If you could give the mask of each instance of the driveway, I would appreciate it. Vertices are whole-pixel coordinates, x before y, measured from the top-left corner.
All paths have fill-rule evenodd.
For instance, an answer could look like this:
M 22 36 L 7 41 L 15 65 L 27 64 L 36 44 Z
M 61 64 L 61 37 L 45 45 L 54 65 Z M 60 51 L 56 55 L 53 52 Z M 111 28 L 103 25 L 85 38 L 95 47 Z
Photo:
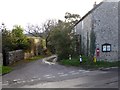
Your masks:
M 105 83 L 108 83 L 113 82 L 114 86 L 114 87 L 118 87 L 118 74 L 117 70 L 104 70 L 106 71 L 96 70 L 92 71 L 88 70 L 84 70 L 78 67 L 68 67 L 61 65 L 57 64 L 51 64 L 44 62 L 42 61 L 44 60 L 39 60 L 25 64 L 19 65 L 13 69 L 15 70 L 8 74 L 7 74 L 2 77 L 2 83 L 3 88 L 22 88 L 20 87 L 27 88 L 36 88 L 34 87 L 41 88 L 45 88 L 50 87 L 52 88 L 57 87 L 62 88 L 67 87 L 65 88 L 76 87 L 76 88 L 83 87 L 98 87 L 96 86 L 103 87 L 110 87 L 110 85 L 106 84 L 106 86 L 102 85 Z M 100 83 L 99 84 L 95 86 L 96 83 L 99 82 L 100 80 Z M 65 82 L 69 84 L 67 84 L 63 83 Z M 92 81 L 94 84 L 91 83 Z M 112 88 L 113 86 L 113 85 L 111 86 Z

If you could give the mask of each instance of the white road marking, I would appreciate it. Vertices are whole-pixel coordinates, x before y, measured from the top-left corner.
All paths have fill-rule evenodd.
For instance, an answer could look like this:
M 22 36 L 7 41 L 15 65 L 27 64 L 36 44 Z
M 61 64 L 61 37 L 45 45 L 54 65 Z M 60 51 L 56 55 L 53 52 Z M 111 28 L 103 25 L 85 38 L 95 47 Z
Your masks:
M 27 81 L 22 81 L 22 83 L 25 83 Z
M 3 86 L 8 85 L 8 83 L 4 84 L 2 84 Z
M 35 80 L 31 79 L 30 82 L 31 80 L 31 82 Z
M 80 72 L 87 71 L 85 70 L 77 70 Z
M 13 82 L 17 82 L 17 80 L 13 80 Z
M 60 74 L 65 74 L 63 73 L 57 73 Z
M 32 79 L 37 79 L 37 77 L 32 77 Z
M 78 72 L 74 73 L 72 73 L 72 75 L 81 74 Z
M 22 83 L 22 81 L 18 81 L 17 83 L 20 84 L 18 83 Z
M 68 73 L 74 73 L 76 71 L 71 71 Z
M 41 80 L 41 78 L 38 78 L 38 80 Z
M 47 77 L 52 75 L 44 75 L 44 77 Z
M 82 73 L 91 72 L 89 71 L 85 71 Z
M 50 76 L 52 77 L 45 77 L 48 78 L 55 78 L 55 76 Z
M 27 80 L 29 81 L 25 81 L 27 82 L 31 82 L 31 80 Z
M 62 74 L 64 75 L 60 75 L 60 77 L 64 76 L 68 76 L 68 74 Z

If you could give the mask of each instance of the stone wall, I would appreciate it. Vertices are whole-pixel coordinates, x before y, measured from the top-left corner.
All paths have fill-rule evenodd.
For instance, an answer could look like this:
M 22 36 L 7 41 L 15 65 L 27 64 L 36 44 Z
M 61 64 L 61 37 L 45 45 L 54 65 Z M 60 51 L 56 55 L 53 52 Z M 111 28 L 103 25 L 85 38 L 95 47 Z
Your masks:
M 119 59 L 120 59 L 120 1 L 118 6 L 118 2 L 103 2 L 103 3 L 92 11 L 82 20 L 75 26 L 76 32 L 77 34 L 81 35 L 81 46 L 79 47 L 82 47 L 82 51 L 84 51 L 84 53 L 82 54 L 89 55 L 90 53 L 91 46 L 90 42 L 91 44 L 91 39 L 90 35 L 91 31 L 94 31 L 95 35 L 95 48 L 96 46 L 95 53 L 96 56 L 96 49 L 99 48 L 100 50 L 100 54 L 97 58 L 97 60 L 104 60 L 111 61 L 115 61 Z M 111 45 L 111 51 L 109 52 L 103 52 L 102 49 L 102 45 L 104 44 L 107 43 Z
M 15 51 L 11 51 L 7 53 L 7 56 L 6 61 L 8 65 L 13 64 L 15 62 L 22 60 L 24 60 L 24 52 L 21 50 L 17 50 Z
M 92 28 L 92 18 L 91 20 L 92 16 L 90 13 L 86 18 L 84 18 L 83 22 L 82 20 L 83 25 L 81 34 L 82 40 L 83 46 L 82 44 L 83 47 L 81 48 L 85 48 L 83 50 L 85 55 L 87 55 L 87 57 L 90 53 L 90 36 Z M 84 34 L 83 35 L 83 33 L 84 33 Z M 84 42 L 84 43 L 83 44 L 83 42 Z
M 2 65 L 2 34 L 0 30 L 0 65 Z
M 119 0 L 118 7 L 118 19 L 119 17 L 118 22 L 118 59 L 120 62 L 120 2 Z
M 99 48 L 100 50 L 100 56 L 97 58 L 100 60 L 107 60 L 111 61 L 114 60 L 118 60 L 118 55 L 119 57 L 118 52 L 118 2 L 105 2 L 101 4 L 98 8 L 94 10 L 92 14 L 93 14 L 94 26 L 94 30 L 96 34 L 96 48 Z M 111 44 L 111 51 L 109 52 L 102 52 L 102 45 L 106 43 Z
M 79 34 L 80 36 L 80 46 L 81 44 L 80 48 L 82 49 L 80 49 L 82 53 L 83 54 L 88 55 L 91 53 L 89 51 L 90 47 L 89 49 L 90 45 L 90 33 L 92 29 L 92 19 L 91 21 L 92 16 L 90 13 L 89 15 L 76 25 L 75 27 L 77 35 Z
M 26 59 L 30 58 L 34 56 L 34 53 L 30 52 L 25 52 L 24 55 L 24 59 Z

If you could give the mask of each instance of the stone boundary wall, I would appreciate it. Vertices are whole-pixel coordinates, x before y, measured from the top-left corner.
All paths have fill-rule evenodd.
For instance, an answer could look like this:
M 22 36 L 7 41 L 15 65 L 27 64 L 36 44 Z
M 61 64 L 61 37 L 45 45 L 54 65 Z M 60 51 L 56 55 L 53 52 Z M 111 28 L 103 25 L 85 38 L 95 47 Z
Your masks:
M 24 52 L 24 59 L 27 59 L 32 57 L 35 56 L 34 53 L 30 53 Z
M 6 60 L 8 60 L 8 64 L 12 64 L 13 63 L 24 59 L 24 54 L 23 50 L 14 50 L 16 51 L 11 51 L 7 53 L 7 57 Z

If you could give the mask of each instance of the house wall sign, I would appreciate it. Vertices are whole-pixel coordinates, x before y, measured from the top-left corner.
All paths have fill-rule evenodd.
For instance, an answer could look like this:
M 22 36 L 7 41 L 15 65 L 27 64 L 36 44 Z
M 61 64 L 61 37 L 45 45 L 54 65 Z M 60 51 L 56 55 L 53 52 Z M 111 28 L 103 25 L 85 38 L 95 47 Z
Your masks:
M 102 45 L 102 52 L 110 52 L 111 50 L 111 44 L 107 43 L 106 43 Z

